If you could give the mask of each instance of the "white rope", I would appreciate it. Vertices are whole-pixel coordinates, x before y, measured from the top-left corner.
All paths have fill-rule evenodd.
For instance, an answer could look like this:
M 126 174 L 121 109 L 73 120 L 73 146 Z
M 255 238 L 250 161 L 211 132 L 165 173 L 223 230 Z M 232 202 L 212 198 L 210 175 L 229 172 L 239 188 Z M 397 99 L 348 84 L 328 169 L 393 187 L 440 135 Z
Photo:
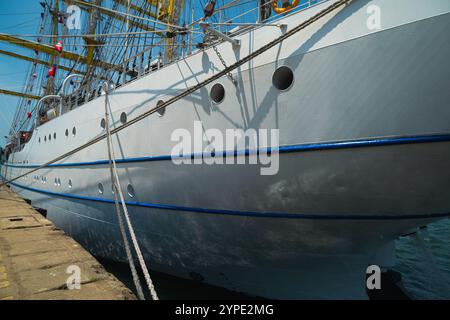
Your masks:
M 116 165 L 115 159 L 114 148 L 111 139 L 111 135 L 109 126 L 108 99 L 108 93 L 109 89 L 108 86 L 104 85 L 105 97 L 105 125 L 107 133 L 108 149 L 108 153 L 110 166 L 111 180 L 113 185 L 116 210 L 122 235 L 134 282 L 140 299 L 143 301 L 144 297 L 136 270 L 123 223 L 122 216 L 121 216 L 117 194 L 120 196 L 120 200 L 130 236 L 142 270 L 149 290 L 153 300 L 159 300 L 148 270 L 135 235 L 134 229 L 132 225 L 129 217 L 127 208 L 121 187 Z
M 121 214 L 120 213 L 119 201 L 117 195 L 118 194 L 117 189 L 118 189 L 115 178 L 113 172 L 113 163 L 115 158 L 112 155 L 112 148 L 111 136 L 109 126 L 108 99 L 108 91 L 109 90 L 105 89 L 105 125 L 107 133 L 107 141 L 109 161 L 110 172 L 112 184 L 112 188 L 114 192 L 115 206 L 119 224 L 120 229 L 126 253 L 133 279 L 137 292 L 139 299 L 143 300 L 145 299 L 136 269 L 134 263 L 130 248 L 125 229 Z

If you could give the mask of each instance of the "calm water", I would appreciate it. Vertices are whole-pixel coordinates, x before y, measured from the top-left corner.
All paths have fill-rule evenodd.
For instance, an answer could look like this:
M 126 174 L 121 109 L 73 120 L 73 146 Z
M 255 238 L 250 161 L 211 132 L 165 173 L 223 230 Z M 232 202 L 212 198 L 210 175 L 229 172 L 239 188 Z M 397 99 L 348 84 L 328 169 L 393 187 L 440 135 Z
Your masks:
M 450 299 L 450 218 L 428 226 L 428 232 L 422 232 L 422 238 L 415 236 L 403 237 L 396 242 L 397 253 L 397 266 L 393 269 L 402 273 L 403 284 L 408 294 L 414 299 Z M 152 273 L 152 278 L 161 299 L 252 299 L 250 297 L 223 289 L 188 280 L 181 279 L 162 274 Z M 129 268 L 127 264 L 119 264 L 108 261 L 100 260 L 106 269 L 115 275 L 131 289 L 135 290 Z

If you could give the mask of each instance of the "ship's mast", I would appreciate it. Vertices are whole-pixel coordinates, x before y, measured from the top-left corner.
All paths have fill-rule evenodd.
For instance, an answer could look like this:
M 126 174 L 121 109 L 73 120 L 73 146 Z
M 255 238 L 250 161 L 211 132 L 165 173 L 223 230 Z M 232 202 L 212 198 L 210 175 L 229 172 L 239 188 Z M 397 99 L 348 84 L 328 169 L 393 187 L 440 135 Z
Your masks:
M 184 0 L 169 0 L 168 11 L 168 22 L 173 25 L 179 25 L 180 15 L 181 17 L 181 11 L 184 7 Z M 175 38 L 168 38 L 166 41 L 166 61 L 170 62 L 177 57 L 178 46 Z
M 58 22 L 59 4 L 59 0 L 54 0 L 52 23 L 53 28 L 52 29 L 52 34 L 53 36 L 57 36 L 58 34 Z M 47 83 L 45 91 L 45 95 L 52 94 L 54 93 L 55 79 L 55 77 L 49 77 Z M 54 64 L 55 60 L 55 55 L 51 55 L 49 61 L 49 68 L 52 68 Z M 51 44 L 53 48 L 56 44 L 58 38 L 54 37 L 51 38 Z
M 140 63 L 138 70 L 142 72 L 156 56 L 152 56 L 153 47 L 158 48 L 166 62 L 172 61 L 178 57 L 181 37 L 177 32 L 180 22 L 181 13 L 185 4 L 184 0 L 55 0 L 42 2 L 41 25 L 38 35 L 21 37 L 16 35 L 0 34 L 0 41 L 33 50 L 35 55 L 23 55 L 13 51 L 1 50 L 0 54 L 23 60 L 32 63 L 27 76 L 28 81 L 23 93 L 0 89 L 0 93 L 21 97 L 10 133 L 18 132 L 23 126 L 31 127 L 33 121 L 27 121 L 25 114 L 35 111 L 36 100 L 45 95 L 56 94 L 61 81 L 69 74 L 81 74 L 85 76 L 79 92 L 86 101 L 91 98 L 90 93 L 105 79 L 116 81 L 120 76 L 127 80 L 124 74 L 132 64 L 131 75 L 136 73 L 135 67 Z M 75 5 L 81 9 L 81 15 L 89 20 L 86 26 L 77 31 L 70 31 L 62 20 L 67 19 L 70 14 L 65 12 L 65 8 L 70 5 Z M 65 45 L 61 53 L 54 49 L 59 40 Z M 48 70 L 55 66 L 58 71 L 56 75 L 47 77 Z M 123 36 L 107 36 L 117 32 L 122 32 Z M 82 53 L 77 49 L 84 46 Z M 150 62 L 146 66 L 145 61 Z
M 126 82 L 126 75 L 128 63 L 127 61 L 128 59 L 128 45 L 129 37 L 128 35 L 130 23 L 128 22 L 130 21 L 129 17 L 131 2 L 131 0 L 128 0 L 127 4 L 127 8 L 126 27 L 125 46 L 124 60 L 123 69 L 123 81 Z

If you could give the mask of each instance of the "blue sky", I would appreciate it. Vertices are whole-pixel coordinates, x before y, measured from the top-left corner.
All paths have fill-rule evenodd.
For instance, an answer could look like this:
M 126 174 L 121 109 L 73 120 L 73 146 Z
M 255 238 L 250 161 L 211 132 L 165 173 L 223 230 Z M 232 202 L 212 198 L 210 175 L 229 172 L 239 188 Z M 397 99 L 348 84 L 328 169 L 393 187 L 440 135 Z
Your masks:
M 0 1 L 0 32 L 5 33 L 36 34 L 42 8 L 37 0 L 3 1 Z M 30 63 L 2 55 L 0 55 L 0 88 L 13 91 L 22 91 L 25 81 L 25 77 L 27 73 Z M 0 145 L 4 146 L 5 142 L 4 136 L 8 134 L 11 121 L 14 115 L 19 98 L 0 94 Z M 0 50 L 13 51 L 23 55 L 31 56 L 32 51 L 20 48 L 20 47 L 0 42 Z

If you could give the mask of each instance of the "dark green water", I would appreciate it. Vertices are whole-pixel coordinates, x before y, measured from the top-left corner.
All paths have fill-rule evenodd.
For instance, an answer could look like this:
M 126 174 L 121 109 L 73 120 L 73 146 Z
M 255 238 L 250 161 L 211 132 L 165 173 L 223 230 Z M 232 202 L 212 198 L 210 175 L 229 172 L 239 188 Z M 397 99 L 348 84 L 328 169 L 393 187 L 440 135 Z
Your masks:
M 403 284 L 408 293 L 415 299 L 450 299 L 450 219 L 446 219 L 429 225 L 426 232 L 422 234 L 423 241 L 419 238 L 415 236 L 405 237 L 398 240 L 396 244 L 397 254 L 397 263 L 395 270 L 402 274 Z
M 450 299 L 450 218 L 430 225 L 426 233 L 422 232 L 423 241 L 415 235 L 401 238 L 396 242 L 397 264 L 394 270 L 402 273 L 403 284 L 409 296 L 414 299 Z M 252 297 L 193 281 L 181 279 L 166 275 L 152 272 L 152 279 L 158 292 L 160 299 L 252 299 Z M 120 264 L 104 260 L 99 260 L 107 269 L 134 291 L 134 287 L 129 268 L 127 264 Z

